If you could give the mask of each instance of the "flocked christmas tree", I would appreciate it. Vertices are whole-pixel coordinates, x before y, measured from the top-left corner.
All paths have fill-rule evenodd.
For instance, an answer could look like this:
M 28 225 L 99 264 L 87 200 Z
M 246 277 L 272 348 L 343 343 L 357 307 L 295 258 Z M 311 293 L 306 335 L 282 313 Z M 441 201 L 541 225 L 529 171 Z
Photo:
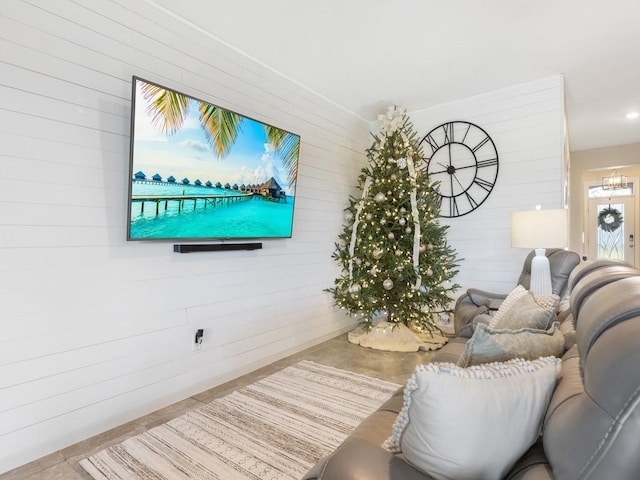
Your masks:
M 422 154 L 413 127 L 405 113 L 392 106 L 386 115 L 380 115 L 381 131 L 367 151 L 368 165 L 362 169 L 359 179 L 360 198 L 351 197 L 345 212 L 345 226 L 339 237 L 333 257 L 342 268 L 341 276 L 335 280 L 335 286 L 327 290 L 333 294 L 336 303 L 351 315 L 360 317 L 367 329 L 373 320 L 381 317 L 388 322 L 428 331 L 439 330 L 433 319 L 433 314 L 449 312 L 450 294 L 459 287 L 450 281 L 457 272 L 456 253 L 446 240 L 447 226 L 438 224 L 439 207 L 437 186 L 429 182 Z

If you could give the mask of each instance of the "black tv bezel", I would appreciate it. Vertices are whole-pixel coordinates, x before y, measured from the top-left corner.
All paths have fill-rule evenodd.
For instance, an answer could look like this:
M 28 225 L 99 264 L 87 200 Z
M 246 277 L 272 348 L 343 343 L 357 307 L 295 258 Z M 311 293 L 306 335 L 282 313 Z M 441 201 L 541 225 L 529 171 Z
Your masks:
M 289 134 L 297 136 L 299 145 L 302 139 L 300 134 L 277 126 L 233 110 L 229 109 L 174 88 L 134 75 L 133 74 L 131 82 L 130 121 L 129 158 L 127 200 L 126 205 L 127 209 L 126 242 L 154 242 L 158 243 L 181 242 L 236 241 L 261 239 L 266 240 L 292 239 L 295 216 L 295 201 L 297 197 L 297 174 L 295 182 L 296 192 L 293 196 L 294 205 L 291 217 L 291 227 L 289 236 L 236 236 L 218 237 L 214 236 L 206 237 L 157 237 L 131 238 L 131 206 L 133 182 L 132 182 L 134 166 L 135 115 L 136 111 L 137 81 L 144 82 L 185 96 L 193 100 L 211 105 L 241 116 L 249 120 L 284 131 Z M 299 169 L 300 156 L 297 160 Z

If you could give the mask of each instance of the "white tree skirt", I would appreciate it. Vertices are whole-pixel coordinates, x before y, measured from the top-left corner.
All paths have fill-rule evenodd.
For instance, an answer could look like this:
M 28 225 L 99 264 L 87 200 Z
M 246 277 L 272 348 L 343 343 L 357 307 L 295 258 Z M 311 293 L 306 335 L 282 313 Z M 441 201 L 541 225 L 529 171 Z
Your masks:
M 395 324 L 384 321 L 378 321 L 368 333 L 362 325 L 348 333 L 348 339 L 350 343 L 357 344 L 361 346 L 379 350 L 403 352 L 415 352 L 419 350 L 429 351 L 438 349 L 445 345 L 448 341 L 447 337 L 436 332 L 415 332 L 403 324 Z

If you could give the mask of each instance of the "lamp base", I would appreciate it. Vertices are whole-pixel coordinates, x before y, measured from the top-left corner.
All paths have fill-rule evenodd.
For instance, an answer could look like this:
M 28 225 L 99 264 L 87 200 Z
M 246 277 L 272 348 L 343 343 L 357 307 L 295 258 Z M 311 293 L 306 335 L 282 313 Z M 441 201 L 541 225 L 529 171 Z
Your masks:
M 539 249 L 535 249 L 536 254 L 533 258 L 531 264 L 531 268 L 530 291 L 535 294 L 540 295 L 552 295 L 552 289 L 549 261 L 545 254 L 546 249 L 541 248 Z

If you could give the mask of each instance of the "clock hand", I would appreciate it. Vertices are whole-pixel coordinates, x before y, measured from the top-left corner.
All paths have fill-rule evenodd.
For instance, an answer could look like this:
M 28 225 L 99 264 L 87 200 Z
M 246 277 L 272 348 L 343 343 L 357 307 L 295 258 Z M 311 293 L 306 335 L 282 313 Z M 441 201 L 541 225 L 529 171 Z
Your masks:
M 466 169 L 471 168 L 475 168 L 478 166 L 475 163 L 474 164 L 466 165 L 467 166 L 456 167 L 456 170 Z
M 464 189 L 464 188 L 462 184 L 459 180 L 457 176 L 456 176 L 454 172 L 452 175 L 455 179 L 458 184 L 463 191 Z
M 446 168 L 443 164 L 443 167 L 445 167 L 445 170 L 437 171 L 432 171 L 430 172 L 427 170 L 428 175 L 431 176 L 446 173 L 448 173 L 447 166 Z

